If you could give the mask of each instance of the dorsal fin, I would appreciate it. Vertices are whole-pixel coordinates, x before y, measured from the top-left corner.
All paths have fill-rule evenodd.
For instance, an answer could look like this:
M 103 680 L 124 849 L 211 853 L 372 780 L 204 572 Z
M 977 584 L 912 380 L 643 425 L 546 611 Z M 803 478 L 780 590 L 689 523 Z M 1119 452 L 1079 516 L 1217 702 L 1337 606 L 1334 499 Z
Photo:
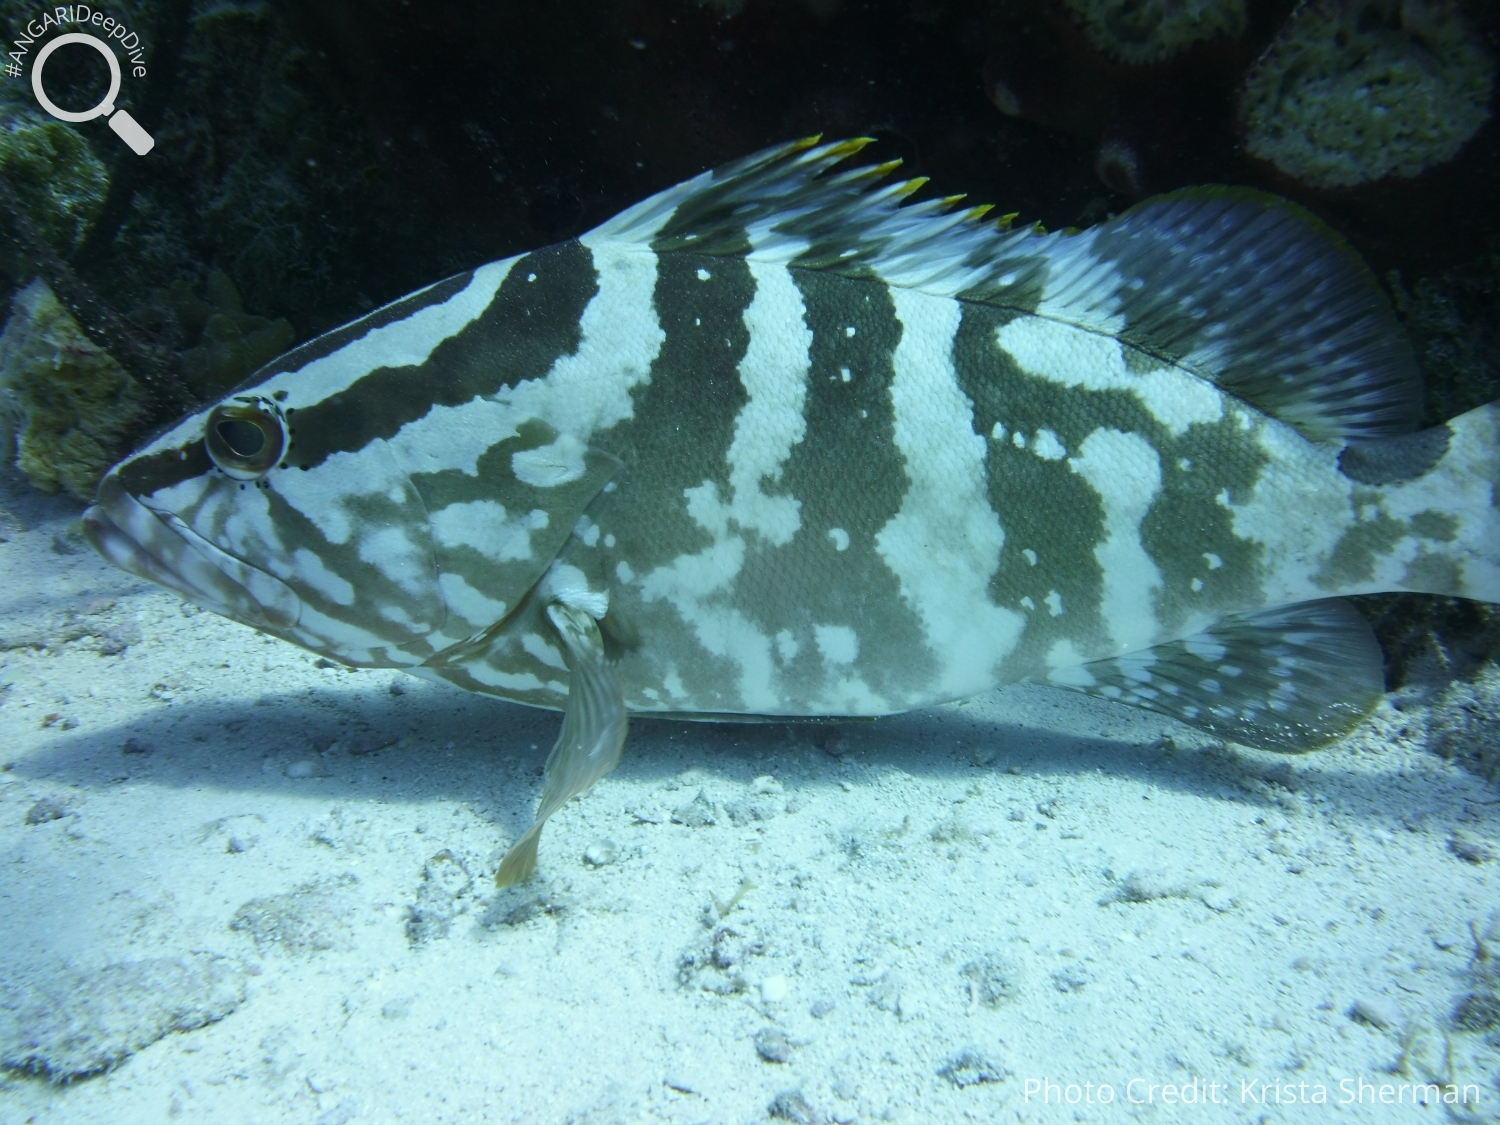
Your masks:
M 839 171 L 834 167 L 869 144 L 869 138 L 823 144 L 811 137 L 750 156 L 655 195 L 600 226 L 591 238 L 646 244 L 659 253 L 741 254 L 854 276 L 876 276 L 893 285 L 1024 311 L 1118 338 L 1143 353 L 1180 365 L 1316 440 L 1348 440 L 1410 431 L 1420 416 L 1420 380 L 1412 352 L 1373 276 L 1346 244 L 1308 213 L 1277 197 L 1241 188 L 1191 188 L 1152 199 L 1089 231 L 1051 233 L 986 218 L 989 207 L 957 208 L 959 197 L 905 204 L 925 179 L 881 184 L 900 161 Z
M 1144 352 L 1173 361 L 1317 440 L 1344 440 L 1410 432 L 1417 428 L 1421 411 L 1421 378 L 1410 346 L 1376 280 L 1350 246 L 1311 214 L 1280 197 L 1243 188 L 1198 186 L 1151 199 L 1057 247 L 1048 286 L 1069 294 L 1064 319 L 1114 334 Z M 1098 283 L 1100 262 L 1110 267 Z M 1069 274 L 1079 279 L 1073 286 L 1062 282 Z
M 758 259 L 787 261 L 803 267 L 867 275 L 873 271 L 890 283 L 953 296 L 1003 271 L 1006 248 L 1026 248 L 1014 261 L 1016 268 L 1044 264 L 1037 258 L 1046 244 L 1032 228 L 1011 228 L 1012 215 L 986 222 L 989 206 L 956 209 L 961 196 L 902 205 L 928 181 L 924 178 L 881 184 L 902 162 L 898 160 L 836 172 L 832 168 L 873 142 L 868 138 L 823 144 L 813 137 L 764 151 L 703 174 L 645 200 L 595 229 L 590 238 L 647 243 L 659 254 L 685 250 L 714 255 L 749 254 Z

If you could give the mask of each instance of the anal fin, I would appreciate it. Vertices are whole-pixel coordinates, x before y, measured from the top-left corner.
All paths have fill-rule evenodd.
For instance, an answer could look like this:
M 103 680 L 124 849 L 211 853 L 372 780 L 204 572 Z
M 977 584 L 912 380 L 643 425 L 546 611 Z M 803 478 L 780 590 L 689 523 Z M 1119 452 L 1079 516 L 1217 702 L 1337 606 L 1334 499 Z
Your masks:
M 583 793 L 618 764 L 626 733 L 627 719 L 623 690 L 607 660 L 598 625 L 586 611 L 555 602 L 547 606 L 547 614 L 565 644 L 570 674 L 570 687 L 561 732 L 547 759 L 541 800 L 532 826 L 513 844 L 502 861 L 496 875 L 496 886 L 505 887 L 529 878 L 535 872 L 539 837 L 546 820 L 576 795 Z
M 1384 689 L 1382 652 L 1367 621 L 1343 599 L 1330 599 L 1226 618 L 1199 634 L 1127 655 L 1059 670 L 1048 679 L 1053 684 L 1164 714 L 1215 736 L 1263 749 L 1295 753 L 1316 748 L 1353 729 L 1378 704 Z

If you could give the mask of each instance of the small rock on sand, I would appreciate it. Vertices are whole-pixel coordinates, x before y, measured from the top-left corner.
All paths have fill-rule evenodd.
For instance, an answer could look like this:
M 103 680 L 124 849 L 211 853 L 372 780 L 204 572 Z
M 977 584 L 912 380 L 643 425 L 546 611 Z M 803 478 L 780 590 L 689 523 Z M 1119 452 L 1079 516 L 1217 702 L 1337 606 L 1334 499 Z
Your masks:
M 189 1031 L 217 1021 L 232 1013 L 245 999 L 245 973 L 229 959 L 205 952 L 179 957 L 117 963 L 89 973 L 66 969 L 42 979 L 13 977 L 0 996 L 0 1066 L 42 1075 L 59 1084 L 107 1070 L 172 1031 Z

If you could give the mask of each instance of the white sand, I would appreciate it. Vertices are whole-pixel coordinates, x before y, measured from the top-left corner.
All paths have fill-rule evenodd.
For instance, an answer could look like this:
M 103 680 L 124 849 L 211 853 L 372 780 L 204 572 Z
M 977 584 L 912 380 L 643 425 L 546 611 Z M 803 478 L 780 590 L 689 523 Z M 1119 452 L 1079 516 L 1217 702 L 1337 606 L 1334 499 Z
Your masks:
M 559 717 L 386 674 L 317 667 L 309 654 L 207 613 L 109 568 L 67 530 L 78 509 L 8 484 L 0 524 L 0 834 L 0 1046 L 57 1061 L 144 1043 L 109 1072 L 59 1085 L 13 1071 L 0 1079 L 3 1122 L 434 1122 L 1065 1121 L 1442 1122 L 1444 1109 L 1413 1109 L 1408 1083 L 1442 1068 L 1444 1035 L 1478 1121 L 1497 1113 L 1496 1053 L 1480 1031 L 1453 1030 L 1454 1007 L 1482 981 L 1469 923 L 1483 931 L 1500 900 L 1485 848 L 1496 832 L 1497 789 L 1423 749 L 1425 710 L 1385 707 L 1351 740 L 1296 760 L 1214 745 L 1153 718 L 1041 689 L 1020 689 L 873 724 L 724 726 L 636 721 L 620 769 L 547 826 L 537 882 L 497 897 L 489 879 L 506 844 L 528 824 Z M 233 1011 L 195 1031 L 162 1030 L 208 1018 L 183 969 L 212 973 Z M 1218 1095 L 1219 1106 L 1164 1104 L 1162 1086 L 1197 1081 Z M 1034 1084 L 1050 1079 L 1097 1104 L 1045 1105 Z M 672 823 L 701 793 L 715 824 Z M 425 910 L 425 942 L 408 940 L 412 906 Z M 1393 1072 L 1410 1031 L 1408 1075 Z M 1475 860 L 1451 850 L 1455 829 Z

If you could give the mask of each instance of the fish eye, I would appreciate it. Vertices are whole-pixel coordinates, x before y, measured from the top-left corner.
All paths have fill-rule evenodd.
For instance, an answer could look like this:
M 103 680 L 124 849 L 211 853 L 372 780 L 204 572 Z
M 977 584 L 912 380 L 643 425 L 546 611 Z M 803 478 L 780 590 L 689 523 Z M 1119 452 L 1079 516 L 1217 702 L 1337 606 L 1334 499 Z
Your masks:
M 243 397 L 231 402 L 218 405 L 209 413 L 205 429 L 205 447 L 212 461 L 227 475 L 239 481 L 255 481 L 266 475 L 279 461 L 286 448 L 287 440 L 285 424 L 280 412 L 273 404 L 256 397 Z

